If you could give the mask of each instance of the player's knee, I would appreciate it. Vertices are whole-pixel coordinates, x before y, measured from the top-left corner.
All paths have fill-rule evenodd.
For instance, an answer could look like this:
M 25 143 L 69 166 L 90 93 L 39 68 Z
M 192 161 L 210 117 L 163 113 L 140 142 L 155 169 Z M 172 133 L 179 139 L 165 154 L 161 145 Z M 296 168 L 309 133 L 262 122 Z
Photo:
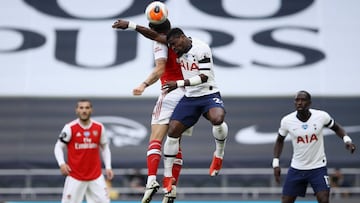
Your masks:
M 281 203 L 294 203 L 296 199 L 296 196 L 282 196 L 281 201 Z
M 327 191 L 319 191 L 321 192 L 317 192 L 316 196 L 319 203 L 329 203 L 329 192 Z
M 217 120 L 212 120 L 212 125 L 215 126 L 219 126 L 223 123 L 223 119 L 215 119 Z
M 180 138 L 182 133 L 186 130 L 185 126 L 180 123 L 181 122 L 175 121 L 177 122 L 172 122 L 169 124 L 168 135 L 169 137 L 176 138 Z
M 181 133 L 177 133 L 173 131 L 169 131 L 168 133 L 168 137 L 175 138 L 180 138 L 181 137 Z
M 209 118 L 209 119 L 213 126 L 214 125 L 221 125 L 224 121 L 224 116 L 226 115 L 222 114 L 218 114 L 212 115 L 210 113 Z

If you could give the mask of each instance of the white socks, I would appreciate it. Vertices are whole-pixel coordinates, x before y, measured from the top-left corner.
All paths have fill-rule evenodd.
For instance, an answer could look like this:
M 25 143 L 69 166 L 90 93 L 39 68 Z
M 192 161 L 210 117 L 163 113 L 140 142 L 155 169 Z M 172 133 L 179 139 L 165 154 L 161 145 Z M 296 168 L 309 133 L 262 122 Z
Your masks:
M 215 155 L 217 157 L 223 158 L 224 154 L 225 147 L 227 135 L 228 135 L 228 127 L 226 123 L 224 122 L 220 125 L 214 125 L 212 129 L 213 135 L 215 138 L 215 142 L 216 146 Z
M 179 138 L 174 138 L 167 136 L 167 138 L 164 144 L 164 176 L 167 177 L 172 177 L 172 170 L 174 161 L 177 154 L 179 150 Z

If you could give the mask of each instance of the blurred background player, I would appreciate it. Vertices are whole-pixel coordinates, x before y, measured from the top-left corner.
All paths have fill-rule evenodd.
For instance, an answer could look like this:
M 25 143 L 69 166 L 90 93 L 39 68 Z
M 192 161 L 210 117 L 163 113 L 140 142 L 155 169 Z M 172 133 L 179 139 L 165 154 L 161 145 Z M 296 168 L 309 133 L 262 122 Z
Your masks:
M 105 203 L 110 202 L 107 185 L 104 177 L 102 173 L 102 165 L 100 155 L 101 153 L 106 170 L 106 176 L 109 181 L 114 177 L 111 165 L 111 155 L 108 143 L 108 141 L 103 124 L 91 119 L 91 115 L 93 110 L 91 102 L 88 100 L 78 100 L 76 108 L 76 114 L 78 118 L 66 124 L 60 133 L 59 138 L 55 145 L 54 150 L 55 157 L 60 168 L 61 173 L 66 177 L 63 192 L 62 203 L 81 203 L 85 195 L 87 202 L 101 202 Z M 67 162 L 64 158 L 64 149 L 67 148 Z
M 285 137 L 289 134 L 292 141 L 293 153 L 291 164 L 289 169 L 283 186 L 282 203 L 293 203 L 298 196 L 305 197 L 307 185 L 310 184 L 314 191 L 318 202 L 323 203 L 329 203 L 330 183 L 326 165 L 327 164 L 324 147 L 324 141 L 323 128 L 329 128 L 335 132 L 337 136 L 341 138 L 344 142 L 346 147 L 352 155 L 356 148 L 351 139 L 346 133 L 342 126 L 336 122 L 326 111 L 311 109 L 311 95 L 306 91 L 300 91 L 296 94 L 294 102 L 296 110 L 282 118 L 276 141 L 274 147 L 274 157 L 273 162 L 274 174 L 276 182 L 280 184 L 280 173 L 279 158 L 283 149 Z
M 345 177 L 340 168 L 335 168 L 333 172 L 330 176 L 330 182 L 331 188 L 342 188 L 344 191 L 341 192 L 340 195 L 345 198 L 350 196 L 350 195 L 349 191 L 347 191 L 344 189 L 351 186 L 351 182 L 345 178 Z M 337 195 L 339 194 L 334 194 Z
M 166 34 L 171 28 L 171 23 L 167 18 L 164 23 L 158 24 L 148 23 L 151 29 L 135 24 L 134 22 L 122 20 L 117 20 L 112 27 L 119 29 L 127 29 L 129 28 L 137 31 L 146 37 L 158 41 L 154 41 L 153 50 L 155 62 L 155 66 L 153 70 L 141 84 L 133 90 L 133 95 L 142 95 L 146 87 L 150 86 L 160 79 L 162 85 L 164 85 L 166 81 L 177 80 L 182 80 L 183 78 L 181 70 L 179 65 L 176 61 L 176 54 L 166 46 Z M 153 196 L 160 187 L 159 183 L 156 180 L 157 173 L 159 164 L 161 160 L 161 150 L 163 140 L 168 130 L 169 121 L 175 107 L 179 101 L 184 95 L 184 88 L 178 88 L 177 90 L 169 93 L 165 91 L 161 91 L 152 113 L 151 132 L 147 153 L 147 161 L 148 175 L 146 189 L 142 201 L 143 203 L 150 202 Z M 176 197 L 176 186 L 182 165 L 182 158 L 181 147 L 177 152 L 172 171 L 175 181 L 172 192 L 165 194 L 163 202 L 172 202 Z M 191 136 L 191 127 L 187 134 Z
M 202 115 L 211 123 L 213 135 L 215 139 L 216 148 L 214 153 L 212 162 L 209 171 L 210 176 L 217 176 L 222 166 L 226 140 L 228 133 L 228 126 L 224 120 L 225 116 L 224 104 L 215 80 L 213 62 L 211 49 L 206 43 L 194 38 L 187 37 L 180 28 L 173 28 L 167 35 L 168 46 L 176 53 L 178 58 L 184 78 L 183 80 L 169 80 L 163 85 L 163 89 L 169 92 L 176 91 L 177 89 L 185 87 L 185 96 L 180 100 L 173 113 L 170 120 L 168 135 L 164 144 L 164 175 L 163 186 L 165 192 L 171 192 L 174 180 L 171 168 L 175 162 L 175 158 L 179 147 L 179 139 L 184 131 L 195 124 Z

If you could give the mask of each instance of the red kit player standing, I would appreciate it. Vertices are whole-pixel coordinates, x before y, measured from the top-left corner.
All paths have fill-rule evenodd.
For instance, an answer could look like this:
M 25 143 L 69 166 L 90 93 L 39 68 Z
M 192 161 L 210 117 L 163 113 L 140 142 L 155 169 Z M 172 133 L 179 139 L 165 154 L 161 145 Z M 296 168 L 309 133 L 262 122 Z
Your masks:
M 55 144 L 54 153 L 62 174 L 66 176 L 63 192 L 62 203 L 81 203 L 85 195 L 87 202 L 98 202 L 109 203 L 110 201 L 108 193 L 108 189 L 102 171 L 102 165 L 100 156 L 100 152 L 106 168 L 106 176 L 110 181 L 113 177 L 113 172 L 111 166 L 111 155 L 103 124 L 102 124 L 91 119 L 92 105 L 89 100 L 79 100 L 76 107 L 76 113 L 79 118 L 66 124 L 60 134 L 57 143 Z M 64 149 L 67 148 L 67 162 L 64 158 Z

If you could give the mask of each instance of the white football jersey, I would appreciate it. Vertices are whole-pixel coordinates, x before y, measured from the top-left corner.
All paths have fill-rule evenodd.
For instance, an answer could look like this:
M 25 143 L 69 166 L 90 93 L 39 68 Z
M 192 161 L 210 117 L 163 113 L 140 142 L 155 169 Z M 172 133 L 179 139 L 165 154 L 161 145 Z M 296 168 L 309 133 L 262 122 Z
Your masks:
M 334 125 L 334 121 L 327 112 L 319 110 L 310 109 L 311 115 L 308 121 L 304 122 L 300 121 L 296 116 L 297 112 L 293 112 L 287 115 L 282 118 L 280 127 L 278 132 L 281 136 L 285 136 L 290 135 L 292 142 L 293 150 L 293 154 L 291 162 L 291 167 L 301 170 L 306 170 L 313 169 L 321 167 L 326 166 L 327 162 L 324 147 L 324 141 L 323 130 L 325 126 L 330 128 Z
M 180 64 L 184 79 L 188 79 L 202 73 L 208 76 L 207 82 L 198 85 L 192 86 L 185 86 L 186 91 L 185 94 L 188 97 L 198 97 L 215 93 L 219 91 L 219 90 L 216 84 L 215 79 L 213 67 L 213 60 L 211 50 L 209 46 L 205 43 L 199 40 L 192 38 L 192 48 L 188 52 L 183 54 L 178 60 Z

